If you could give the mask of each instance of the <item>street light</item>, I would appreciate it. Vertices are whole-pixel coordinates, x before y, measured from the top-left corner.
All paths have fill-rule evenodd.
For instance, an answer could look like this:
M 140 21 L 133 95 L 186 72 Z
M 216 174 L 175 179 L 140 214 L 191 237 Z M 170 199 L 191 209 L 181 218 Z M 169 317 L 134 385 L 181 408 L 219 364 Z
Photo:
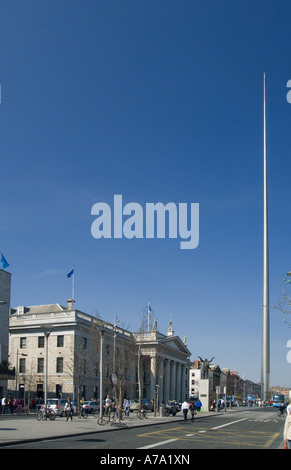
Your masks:
M 100 372 L 99 370 L 100 380 L 100 418 L 102 418 L 102 412 L 103 392 L 103 340 L 106 328 L 104 328 L 106 327 L 102 324 L 98 326 L 98 329 L 100 333 L 100 359 L 99 366 Z
M 47 403 L 47 388 L 48 370 L 48 339 L 53 329 L 53 326 L 49 327 L 44 328 L 44 335 L 46 339 L 45 342 L 46 343 L 45 346 L 45 398 L 44 403 L 46 407 Z

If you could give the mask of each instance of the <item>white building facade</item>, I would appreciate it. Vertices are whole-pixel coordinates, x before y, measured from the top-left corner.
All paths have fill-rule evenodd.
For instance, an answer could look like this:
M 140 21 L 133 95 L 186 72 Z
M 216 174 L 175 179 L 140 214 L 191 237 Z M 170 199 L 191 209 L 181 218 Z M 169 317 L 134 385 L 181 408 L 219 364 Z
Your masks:
M 188 396 L 190 353 L 185 343 L 178 337 L 174 335 L 170 324 L 168 334 L 164 335 L 158 332 L 155 324 L 151 331 L 133 333 L 75 309 L 71 300 L 66 307 L 58 304 L 11 308 L 9 332 L 10 336 L 9 343 L 10 363 L 16 367 L 15 380 L 9 381 L 10 393 L 17 396 L 36 397 L 44 398 L 45 391 L 48 397 L 65 397 L 70 396 L 75 399 L 98 399 L 100 391 L 100 326 L 105 327 L 102 351 L 102 387 L 103 395 L 117 393 L 116 387 L 122 389 L 122 397 L 126 395 L 132 398 L 139 398 L 139 386 L 142 398 L 152 400 L 156 393 L 160 402 L 172 399 L 180 401 Z M 118 380 L 117 386 L 113 385 L 113 374 Z

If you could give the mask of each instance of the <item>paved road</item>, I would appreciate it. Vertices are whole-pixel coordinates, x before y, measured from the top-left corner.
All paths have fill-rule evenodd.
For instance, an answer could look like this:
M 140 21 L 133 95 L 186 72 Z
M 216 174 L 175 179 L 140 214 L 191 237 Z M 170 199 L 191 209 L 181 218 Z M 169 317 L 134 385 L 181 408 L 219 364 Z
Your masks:
M 181 455 L 185 455 L 185 449 L 277 449 L 282 448 L 282 436 L 284 424 L 284 418 L 279 418 L 276 412 L 271 408 L 265 409 L 242 409 L 237 412 L 222 412 L 218 415 L 210 413 L 195 419 L 193 424 L 189 419 L 185 424 L 181 416 L 166 420 L 148 419 L 146 423 L 137 422 L 131 419 L 128 427 L 114 430 L 108 424 L 106 429 L 100 426 L 95 433 L 96 425 L 92 420 L 79 420 L 75 425 L 75 433 L 71 423 L 59 418 L 59 422 L 38 422 L 25 418 L 27 423 L 31 422 L 31 430 L 41 433 L 41 430 L 48 429 L 59 431 L 57 439 L 53 439 L 53 435 L 47 435 L 47 441 L 45 432 L 41 440 L 11 444 L 12 440 L 10 434 L 10 443 L 9 448 L 34 449 L 98 449 L 109 452 L 113 450 L 137 450 L 147 452 L 153 452 L 167 450 L 177 451 L 181 450 Z M 0 431 L 5 432 L 5 423 L 9 422 L 1 419 L 0 426 Z M 1 445 L 6 444 L 3 438 Z M 13 421 L 10 422 L 13 427 Z

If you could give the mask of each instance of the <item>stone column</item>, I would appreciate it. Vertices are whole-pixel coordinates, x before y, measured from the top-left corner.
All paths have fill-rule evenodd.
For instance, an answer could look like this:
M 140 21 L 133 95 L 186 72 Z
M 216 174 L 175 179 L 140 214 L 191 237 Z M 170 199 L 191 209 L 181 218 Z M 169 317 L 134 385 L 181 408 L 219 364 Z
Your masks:
M 170 362 L 167 358 L 165 361 L 164 372 L 164 402 L 166 403 L 170 398 Z
M 176 366 L 176 398 L 175 398 L 179 403 L 181 400 L 181 367 L 181 363 L 177 363 Z
M 164 402 L 164 362 L 163 358 L 160 358 L 159 363 L 158 370 L 157 385 L 159 385 L 158 393 L 158 397 L 160 404 L 163 400 Z
M 175 400 L 176 398 L 176 364 L 173 360 L 171 363 L 171 385 L 170 396 L 170 400 Z
M 181 364 L 181 402 L 183 402 L 185 398 L 187 399 L 189 395 L 189 390 L 187 390 L 186 383 L 186 375 L 185 370 L 186 372 L 185 364 Z
M 154 400 L 155 393 L 156 377 L 157 370 L 156 367 L 157 362 L 155 356 L 150 358 L 150 379 L 149 396 L 147 396 L 147 399 L 150 400 Z

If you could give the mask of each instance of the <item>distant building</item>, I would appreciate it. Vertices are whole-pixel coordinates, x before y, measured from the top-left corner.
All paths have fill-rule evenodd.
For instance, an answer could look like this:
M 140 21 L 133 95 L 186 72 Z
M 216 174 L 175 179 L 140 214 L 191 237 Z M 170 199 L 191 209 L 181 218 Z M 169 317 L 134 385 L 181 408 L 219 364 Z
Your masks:
M 226 392 L 226 396 L 232 396 L 237 402 L 246 400 L 248 394 L 255 395 L 257 399 L 261 399 L 261 385 L 245 379 L 241 378 L 236 371 L 232 371 L 226 368 L 221 368 L 217 365 L 210 364 L 209 373 L 209 390 L 210 400 L 217 400 L 217 387 L 219 387 L 219 398 L 223 398 Z M 194 360 L 193 364 L 189 371 L 190 376 L 189 385 L 189 396 L 198 397 L 200 392 L 199 387 L 199 382 L 201 378 L 201 365 L 199 360 Z

